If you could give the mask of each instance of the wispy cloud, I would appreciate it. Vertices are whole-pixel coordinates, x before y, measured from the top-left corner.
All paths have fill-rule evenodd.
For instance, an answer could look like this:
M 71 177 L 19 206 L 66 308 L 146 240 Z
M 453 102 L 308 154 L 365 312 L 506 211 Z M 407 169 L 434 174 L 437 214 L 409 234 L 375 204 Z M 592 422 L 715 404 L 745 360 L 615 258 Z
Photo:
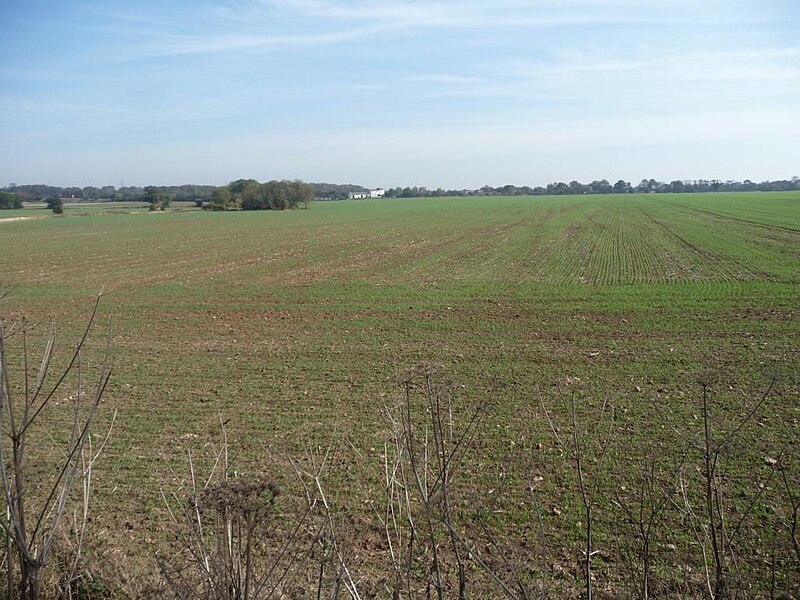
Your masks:
M 754 98 L 784 99 L 800 92 L 800 47 L 767 47 L 736 50 L 695 49 L 678 51 L 648 48 L 631 48 L 624 51 L 596 47 L 579 50 L 571 49 L 533 60 L 514 59 L 496 64 L 493 77 L 484 87 L 471 91 L 476 94 L 503 93 L 509 96 L 521 96 L 543 87 L 566 94 L 586 96 L 586 91 L 591 90 L 591 100 L 595 110 L 605 105 L 616 111 L 661 110 L 669 107 L 713 104 L 728 107 L 749 102 Z
M 129 9 L 124 11 L 111 9 L 108 5 L 93 3 L 77 3 L 76 7 L 87 13 L 110 21 L 131 23 L 141 25 L 155 25 L 160 26 L 167 25 L 168 21 L 151 13 L 143 11 L 135 12 Z
M 558 60 L 544 69 L 533 69 L 541 74 L 566 76 L 571 74 L 582 75 L 593 73 L 605 74 L 623 72 L 650 71 L 661 75 L 665 74 L 695 77 L 737 76 L 735 69 L 739 68 L 745 71 L 763 70 L 763 77 L 771 78 L 774 69 L 783 74 L 800 67 L 800 48 L 760 48 L 756 49 L 725 51 L 714 50 L 694 51 L 689 53 L 639 52 L 632 56 L 619 56 L 609 55 L 601 49 L 578 51 L 571 50 L 560 54 Z
M 304 34 L 258 35 L 243 33 L 214 34 L 205 36 L 193 35 L 164 35 L 159 43 L 138 48 L 137 58 L 162 56 L 210 53 L 259 48 L 279 47 L 284 49 L 288 47 L 310 47 L 330 45 L 359 39 L 372 32 L 364 27 L 341 31 Z
M 93 14 L 102 18 L 102 22 L 83 23 L 77 22 L 67 25 L 95 32 L 122 36 L 133 41 L 111 57 L 134 58 L 213 53 L 272 47 L 309 47 L 339 45 L 384 37 L 393 33 L 415 33 L 425 29 L 469 29 L 501 35 L 505 32 L 535 28 L 549 29 L 590 25 L 605 26 L 699 22 L 698 12 L 687 15 L 676 9 L 675 2 L 644 2 L 633 0 L 580 0 L 544 1 L 533 5 L 527 1 L 505 0 L 489 3 L 472 0 L 457 2 L 441 0 L 228 0 L 198 10 L 189 15 L 151 17 L 145 14 L 91 8 Z M 626 62 L 606 63 L 605 68 L 625 68 Z M 724 14 L 713 13 L 714 20 L 724 20 Z M 685 5 L 689 0 L 678 0 Z
M 26 82 L 44 84 L 50 84 L 69 83 L 74 81 L 74 76 L 61 70 L 51 69 L 31 69 L 9 68 L 0 68 L 0 81 L 15 82 Z
M 441 28 L 485 27 L 549 27 L 563 25 L 628 23 L 668 23 L 697 22 L 704 19 L 723 22 L 732 18 L 732 11 L 720 11 L 727 6 L 723 0 L 711 0 L 700 7 L 691 0 L 546 0 L 533 3 L 528 0 L 498 0 L 491 2 L 472 0 L 453 1 L 448 0 L 263 0 L 255 5 L 259 11 L 267 8 L 283 13 L 317 18 L 391 23 L 403 27 L 419 26 Z
M 448 86 L 455 86 L 480 84 L 484 81 L 481 77 L 446 73 L 419 73 L 421 74 L 411 75 L 400 78 L 401 81 L 414 83 L 427 84 L 436 84 Z
M 79 113 L 96 116 L 101 113 L 117 114 L 121 114 L 122 111 L 104 104 L 88 104 L 84 102 L 50 101 L 43 100 L 37 101 L 26 101 L 10 100 L 0 96 L 0 105 L 3 110 L 11 114 L 27 112 L 28 113 L 48 114 Z

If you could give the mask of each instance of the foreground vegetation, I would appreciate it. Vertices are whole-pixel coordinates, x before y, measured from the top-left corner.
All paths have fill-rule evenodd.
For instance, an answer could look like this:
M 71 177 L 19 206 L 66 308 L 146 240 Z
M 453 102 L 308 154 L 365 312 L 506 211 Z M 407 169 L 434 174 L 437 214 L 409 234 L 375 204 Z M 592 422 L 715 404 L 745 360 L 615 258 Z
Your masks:
M 231 467 L 241 478 L 267 477 L 283 490 L 274 503 L 289 524 L 296 513 L 281 499 L 306 497 L 297 471 L 320 474 L 332 512 L 331 528 L 363 596 L 388 593 L 392 560 L 375 503 L 386 503 L 386 466 L 408 442 L 396 410 L 410 381 L 420 436 L 430 415 L 427 368 L 397 385 L 398 374 L 422 362 L 439 365 L 431 380 L 453 416 L 453 432 L 468 430 L 451 486 L 452 498 L 436 521 L 457 591 L 460 561 L 471 569 L 487 555 L 505 583 L 517 576 L 534 590 L 544 574 L 552 597 L 584 593 L 586 534 L 590 522 L 593 594 L 608 598 L 642 589 L 641 515 L 658 508 L 649 540 L 653 597 L 707 597 L 715 579 L 712 535 L 722 508 L 734 555 L 724 556 L 731 594 L 768 596 L 798 586 L 798 564 L 791 535 L 798 476 L 797 368 L 800 194 L 533 197 L 344 202 L 279 213 L 139 213 L 1 223 L 6 259 L 0 267 L 0 282 L 17 287 L 2 303 L 3 321 L 56 319 L 62 341 L 76 337 L 99 289 L 107 292 L 100 309 L 110 316 L 114 369 L 97 422 L 101 432 L 116 410 L 116 427 L 93 471 L 92 533 L 85 558 L 106 564 L 104 576 L 123 592 L 140 596 L 157 577 L 154 558 L 171 547 L 163 524 L 170 522 L 159 489 L 177 489 L 187 477 L 187 450 L 198 473 L 212 471 L 221 423 L 226 422 Z M 469 590 L 502 590 L 478 570 L 469 576 Z M 425 555 L 413 569 L 417 582 L 436 574 Z M 41 460 L 57 461 L 57 446 L 47 444 L 30 451 Z M 324 472 L 292 466 L 327 453 Z M 453 541 L 453 531 L 479 545 L 474 556 Z M 711 522 L 703 517 L 708 480 L 713 482 Z M 70 414 L 54 405 L 48 415 L 54 427 Z M 41 327 L 28 333 L 31 347 L 47 336 Z M 291 592 L 294 597 L 316 593 L 313 583 Z M 716 455 L 723 473 L 709 469 L 707 458 Z M 87 346 L 85 369 L 92 366 L 92 348 Z

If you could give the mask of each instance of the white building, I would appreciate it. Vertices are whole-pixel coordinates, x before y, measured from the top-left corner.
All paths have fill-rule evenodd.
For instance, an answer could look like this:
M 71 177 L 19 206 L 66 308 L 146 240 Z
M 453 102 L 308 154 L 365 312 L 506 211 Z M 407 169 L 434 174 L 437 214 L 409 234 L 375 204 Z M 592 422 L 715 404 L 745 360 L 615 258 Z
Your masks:
M 385 190 L 381 188 L 376 189 L 365 192 L 349 192 L 349 199 L 377 198 L 385 197 Z

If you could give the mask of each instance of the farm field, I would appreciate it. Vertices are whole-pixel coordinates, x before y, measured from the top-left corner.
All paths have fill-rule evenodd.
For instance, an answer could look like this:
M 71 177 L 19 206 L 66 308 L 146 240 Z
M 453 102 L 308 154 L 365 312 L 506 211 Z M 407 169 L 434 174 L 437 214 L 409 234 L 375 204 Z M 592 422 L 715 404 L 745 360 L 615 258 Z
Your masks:
M 116 424 L 95 473 L 94 526 L 120 562 L 144 570 L 164 540 L 161 492 L 185 472 L 187 450 L 209 461 L 224 418 L 239 473 L 266 473 L 292 488 L 288 460 L 333 442 L 336 452 L 326 484 L 353 536 L 355 564 L 364 568 L 365 589 L 381 587 L 367 575 L 381 559 L 365 498 L 381 486 L 387 407 L 401 399 L 398 376 L 421 363 L 435 364 L 434 383 L 448 384 L 458 408 L 489 404 L 463 467 L 463 520 L 470 522 L 469 507 L 482 500 L 500 503 L 493 521 L 508 545 L 525 554 L 516 544 L 538 527 L 528 501 L 526 476 L 535 475 L 553 575 L 566 589 L 580 578 L 581 509 L 570 462 L 554 439 L 544 409 L 561 429 L 569 425 L 568 404 L 575 396 L 583 421 L 592 423 L 604 401 L 615 408 L 608 462 L 594 475 L 609 501 L 598 504 L 596 584 L 610 593 L 622 584 L 615 503 L 648 457 L 678 460 L 681 431 L 691 438 L 698 430 L 698 373 L 713 369 L 719 379 L 714 416 L 723 430 L 747 415 L 774 374 L 781 374 L 773 392 L 742 432 L 729 467 L 733 502 L 755 489 L 766 489 L 742 536 L 741 570 L 757 572 L 770 548 L 779 548 L 778 586 L 798 585 L 785 528 L 786 509 L 780 480 L 764 457 L 779 457 L 792 482 L 800 479 L 798 344 L 800 329 L 800 193 L 410 199 L 316 202 L 309 211 L 209 213 L 197 211 L 148 214 L 120 210 L 76 215 L 68 205 L 65 217 L 0 223 L 0 284 L 14 290 L 0 302 L 2 320 L 56 321 L 60 346 L 75 343 L 98 292 L 104 292 L 92 347 L 99 350 L 110 322 L 114 372 L 104 402 L 103 422 L 117 410 Z M 691 552 L 692 536 L 664 534 L 676 551 L 657 551 L 665 580 Z M 696 561 L 691 575 L 674 576 L 691 589 L 703 589 Z M 32 333 L 29 346 L 39 348 L 46 326 Z M 42 214 L 42 210 L 7 211 L 11 217 Z

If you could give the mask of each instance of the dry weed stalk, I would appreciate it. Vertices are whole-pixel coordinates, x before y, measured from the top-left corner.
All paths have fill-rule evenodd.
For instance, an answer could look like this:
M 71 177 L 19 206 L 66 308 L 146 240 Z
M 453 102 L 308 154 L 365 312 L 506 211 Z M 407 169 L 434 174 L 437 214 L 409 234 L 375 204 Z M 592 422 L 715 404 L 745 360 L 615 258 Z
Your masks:
M 800 435 L 796 422 L 789 425 L 790 429 L 789 446 L 795 450 L 787 452 L 778 465 L 781 481 L 783 510 L 780 518 L 787 540 L 787 546 L 788 562 L 793 565 L 794 577 L 789 574 L 790 569 L 785 573 L 788 587 L 793 589 L 795 597 L 800 597 L 800 491 L 800 463 L 798 459 L 797 452 L 800 447 Z M 773 555 L 771 577 L 773 588 L 776 584 L 777 568 L 776 562 L 777 558 L 775 548 L 773 548 Z
M 713 420 L 713 404 L 717 379 L 716 373 L 707 370 L 699 374 L 697 381 L 702 393 L 700 407 L 703 430 L 696 436 L 683 433 L 674 427 L 671 420 L 662 414 L 662 418 L 685 443 L 687 447 L 698 452 L 702 460 L 702 464 L 698 471 L 700 475 L 702 506 L 698 507 L 693 505 L 690 483 L 682 473 L 679 481 L 680 501 L 673 504 L 682 510 L 692 524 L 694 537 L 702 553 L 708 596 L 714 600 L 724 600 L 731 597 L 730 581 L 731 569 L 738 571 L 735 542 L 744 525 L 768 486 L 766 482 L 759 486 L 757 491 L 737 509 L 738 519 L 729 524 L 729 515 L 735 514 L 727 499 L 729 476 L 727 465 L 729 451 L 746 425 L 750 423 L 775 389 L 777 378 L 772 376 L 767 386 L 747 413 L 727 431 L 718 431 Z M 769 475 L 770 481 L 776 472 L 774 468 Z
M 53 323 L 35 376 L 30 365 L 27 338 L 32 327 L 26 322 L 13 323 L 6 329 L 0 322 L 0 428 L 3 438 L 0 442 L 0 484 L 5 505 L 0 525 L 6 538 L 6 593 L 9 598 L 38 599 L 44 594 L 44 579 L 51 553 L 64 521 L 73 487 L 78 480 L 81 486 L 80 506 L 74 514 L 77 535 L 74 545 L 74 556 L 65 572 L 49 574 L 59 582 L 61 596 L 70 597 L 85 538 L 93 467 L 105 443 L 95 453 L 92 448 L 90 431 L 110 375 L 109 348 L 110 334 L 106 344 L 106 354 L 96 386 L 89 392 L 84 390 L 81 355 L 96 317 L 101 296 L 98 296 L 85 329 L 66 366 L 55 377 L 55 383 L 48 383 L 55 342 L 55 328 Z M 71 403 L 71 422 L 64 453 L 54 478 L 43 484 L 44 494 L 35 494 L 36 483 L 30 473 L 28 450 L 41 442 L 36 436 L 44 435 L 36 427 L 48 406 L 56 402 L 56 394 L 65 387 L 71 374 L 75 376 L 77 389 L 69 399 Z M 22 338 L 22 381 L 12 385 L 7 359 L 9 339 L 18 336 Z
M 639 472 L 638 479 L 634 487 L 635 497 L 631 500 L 618 497 L 616 504 L 621 508 L 624 517 L 622 521 L 630 527 L 637 547 L 634 556 L 625 556 L 625 562 L 631 573 L 633 591 L 640 600 L 649 600 L 653 595 L 653 551 L 657 540 L 656 535 L 659 527 L 663 521 L 668 508 L 673 503 L 678 490 L 678 478 L 688 455 L 684 454 L 679 462 L 669 470 L 666 477 L 662 475 L 657 466 L 655 457 L 652 453 Z M 629 540 L 624 536 L 620 536 L 621 547 Z
M 318 516 L 316 524 L 309 528 L 313 541 L 313 546 L 319 552 L 316 589 L 316 596 L 318 600 L 326 593 L 333 600 L 339 598 L 342 586 L 352 600 L 361 600 L 357 582 L 354 578 L 347 563 L 344 545 L 337 533 L 337 529 L 334 522 L 334 510 L 324 490 L 322 479 L 333 450 L 333 442 L 330 442 L 323 454 L 309 448 L 308 457 L 311 467 L 306 467 L 295 461 L 290 461 L 301 484 L 305 494 L 306 505 L 310 513 Z M 331 570 L 330 575 L 325 569 Z
M 460 531 L 454 520 L 453 484 L 466 458 L 466 449 L 485 413 L 483 405 L 476 408 L 460 423 L 450 394 L 443 395 L 433 387 L 431 368 L 425 364 L 404 374 L 399 383 L 405 393 L 397 405 L 385 411 L 393 436 L 384 446 L 384 464 L 385 506 L 380 518 L 388 546 L 393 576 L 389 591 L 394 599 L 413 598 L 419 595 L 440 600 L 449 597 L 467 599 L 468 576 L 467 562 L 474 561 L 502 594 L 510 598 L 532 598 L 517 571 L 506 561 L 512 580 L 505 580 Z M 484 531 L 492 542 L 491 534 L 484 522 Z
M 596 552 L 593 548 L 593 519 L 598 485 L 600 478 L 597 472 L 601 472 L 611 440 L 614 423 L 614 409 L 609 405 L 608 400 L 604 400 L 596 417 L 596 427 L 591 431 L 579 425 L 577 415 L 577 393 L 573 391 L 571 397 L 568 432 L 569 438 L 562 438 L 545 405 L 541 402 L 542 408 L 556 442 L 562 450 L 575 464 L 577 486 L 583 509 L 586 526 L 584 537 L 584 559 L 583 563 L 585 600 L 593 600 L 593 586 L 592 559 Z M 596 453 L 593 457 L 597 470 L 591 478 L 586 470 L 587 457 L 586 450 L 591 443 L 595 446 Z M 599 430 L 608 419 L 608 430 L 604 436 L 598 436 Z
M 199 481 L 192 457 L 189 452 L 190 488 L 182 493 L 161 494 L 177 537 L 175 551 L 171 557 L 157 557 L 159 568 L 170 594 L 182 600 L 261 600 L 285 596 L 296 576 L 298 563 L 309 564 L 314 545 L 332 542 L 337 549 L 332 526 L 331 511 L 323 490 L 321 478 L 325 460 L 309 472 L 294 464 L 298 474 L 311 480 L 311 487 L 305 480 L 307 503 L 296 523 L 277 540 L 275 524 L 276 501 L 281 492 L 275 483 L 262 479 L 247 480 L 230 477 L 229 446 L 225 425 L 220 418 L 222 441 L 211 470 L 203 481 Z M 354 600 L 360 597 L 339 553 L 338 555 L 347 579 L 344 583 Z M 321 524 L 312 523 L 312 517 L 320 511 L 320 507 L 325 507 Z M 311 544 L 304 541 L 309 530 L 312 534 Z
M 782 467 L 781 470 L 782 481 L 789 505 L 790 513 L 788 524 L 789 537 L 795 557 L 795 568 L 800 576 L 800 494 L 791 482 L 786 469 Z

